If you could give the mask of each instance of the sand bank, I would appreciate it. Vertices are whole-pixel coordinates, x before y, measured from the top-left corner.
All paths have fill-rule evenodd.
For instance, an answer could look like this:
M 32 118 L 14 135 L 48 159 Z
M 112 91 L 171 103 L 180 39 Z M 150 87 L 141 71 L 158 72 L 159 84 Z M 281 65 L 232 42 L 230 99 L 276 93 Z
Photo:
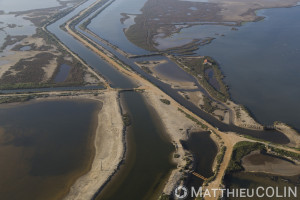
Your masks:
M 124 152 L 123 137 L 123 122 L 122 120 L 119 106 L 117 93 L 112 91 L 108 91 L 110 92 L 105 92 L 94 99 L 99 100 L 103 102 L 103 106 L 101 110 L 98 115 L 98 125 L 95 137 L 94 146 L 95 144 L 95 155 L 94 160 L 92 164 L 91 169 L 88 173 L 78 179 L 75 183 L 71 188 L 69 194 L 65 198 L 66 200 L 87 199 L 91 199 L 101 186 L 106 183 L 109 179 L 115 172 L 119 164 L 123 157 Z
M 275 122 L 274 125 L 277 130 L 283 133 L 289 138 L 290 142 L 288 145 L 289 147 L 300 148 L 300 136 L 298 132 L 294 129 L 286 124 L 281 122 Z
M 194 122 L 186 117 L 182 112 L 178 111 L 177 106 L 171 103 L 170 105 L 164 103 L 159 99 L 168 99 L 168 97 L 162 94 L 158 95 L 150 91 L 145 91 L 144 94 L 145 99 L 150 106 L 158 113 L 166 131 L 172 142 L 175 146 L 176 152 L 173 152 L 179 155 L 178 159 L 173 157 L 173 161 L 177 164 L 177 168 L 172 171 L 163 192 L 166 194 L 171 194 L 174 188 L 179 185 L 184 172 L 179 170 L 186 165 L 186 160 L 184 160 L 186 153 L 181 144 L 180 140 L 188 140 L 188 132 L 193 131 L 197 131 L 201 130 L 199 126 Z

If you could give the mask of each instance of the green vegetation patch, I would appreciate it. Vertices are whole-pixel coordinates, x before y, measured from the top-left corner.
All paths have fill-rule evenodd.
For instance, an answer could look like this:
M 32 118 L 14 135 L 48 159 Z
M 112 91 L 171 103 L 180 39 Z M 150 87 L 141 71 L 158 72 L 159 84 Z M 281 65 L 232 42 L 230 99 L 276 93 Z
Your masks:
M 244 170 L 244 169 L 241 162 L 242 158 L 250 153 L 255 150 L 266 150 L 265 145 L 260 143 L 255 143 L 243 141 L 238 143 L 234 146 L 234 147 L 231 160 L 227 168 L 226 174 L 227 173 L 236 172 Z
M 25 83 L 7 84 L 1 84 L 0 86 L 0 90 L 8 90 L 21 89 L 25 89 L 42 88 L 59 87 L 66 87 L 77 86 L 81 86 L 81 84 L 76 82 L 71 82 L 67 83 Z
M 299 154 L 292 152 L 276 148 L 272 147 L 270 147 L 271 151 L 275 153 L 280 156 L 287 157 L 289 157 L 296 160 L 300 161 L 300 154 Z
M 0 104 L 9 103 L 20 102 L 24 102 L 28 101 L 33 98 L 32 96 L 28 95 L 24 96 L 18 96 L 4 97 L 0 97 Z
M 214 175 L 210 177 L 205 181 L 205 185 L 206 185 L 211 182 L 214 181 L 219 171 L 221 163 L 223 162 L 224 156 L 227 148 L 224 146 L 222 146 L 220 150 L 215 159 L 216 159 L 216 167 L 214 173 Z
M 122 115 L 123 123 L 125 126 L 130 126 L 131 124 L 131 119 L 129 114 L 126 113 Z
M 222 146 L 220 151 L 218 155 L 216 156 L 216 160 L 217 164 L 216 171 L 218 171 L 221 163 L 223 162 L 224 156 L 227 148 L 224 146 Z
M 161 37 L 168 37 L 176 33 L 180 32 L 183 27 L 175 26 L 178 24 L 185 24 L 185 22 L 199 22 L 199 18 L 202 21 L 210 21 L 214 20 L 219 21 L 221 16 L 214 14 L 218 12 L 219 7 L 214 4 L 205 4 L 205 7 L 202 3 L 196 2 L 183 1 L 165 0 L 148 0 L 141 9 L 141 14 L 137 15 L 134 20 L 135 24 L 131 25 L 125 32 L 127 39 L 136 45 L 144 49 L 151 51 L 157 51 L 156 47 L 158 44 L 152 39 L 159 34 L 164 35 Z M 193 48 L 195 49 L 199 48 L 196 46 L 191 46 L 191 48 L 183 49 L 181 53 L 192 54 Z M 130 13 L 122 13 L 123 16 L 122 21 L 126 20 L 126 15 L 132 14 Z M 194 10 L 189 9 L 192 7 L 197 8 Z M 187 15 L 188 12 L 191 15 Z
M 169 100 L 165 99 L 160 99 L 160 101 L 168 105 L 170 105 L 171 102 Z
M 45 32 L 40 29 L 39 28 L 36 37 L 43 37 L 48 44 L 57 44 L 58 49 L 63 53 L 58 56 L 48 52 L 44 52 L 49 50 L 50 46 L 44 46 L 37 48 L 34 46 L 30 46 L 34 49 L 42 52 L 30 58 L 21 59 L 14 65 L 9 68 L 3 75 L 0 80 L 0 89 L 17 89 L 40 88 L 50 87 L 73 86 L 77 86 L 84 85 L 84 77 L 86 72 L 85 67 L 81 62 L 74 58 L 73 57 L 73 61 L 67 60 L 64 58 L 71 55 L 58 45 L 53 37 L 49 36 Z M 58 73 L 62 64 L 65 64 L 71 66 L 69 73 L 65 81 L 60 83 L 55 83 L 54 79 Z M 51 60 L 56 60 L 56 65 L 55 70 L 52 76 L 47 80 L 45 80 L 45 72 L 43 68 L 50 64 Z
M 193 57 L 183 58 L 185 57 L 180 57 L 176 60 L 179 65 L 180 66 L 186 71 L 195 77 L 196 77 L 200 84 L 215 98 L 223 102 L 226 102 L 230 97 L 228 90 L 228 86 L 222 81 L 224 77 L 218 65 L 211 57 L 205 56 L 200 58 Z M 210 79 L 206 73 L 204 73 L 208 70 L 212 70 L 213 72 L 213 77 L 217 82 L 219 86 L 219 88 L 215 88 L 214 86 L 209 83 L 209 78 Z
M 19 60 L 15 65 L 10 68 L 10 70 L 6 71 L 3 75 L 0 81 L 1 85 L 2 84 L 27 83 L 30 82 L 37 83 L 42 82 L 45 73 L 42 67 L 47 65 L 51 62 L 49 61 L 54 59 L 54 55 L 50 53 L 40 53 L 33 57 Z
M 158 200 L 170 200 L 171 199 L 169 195 L 163 193 L 159 198 Z
M 5 49 L 7 46 L 15 44 L 20 41 L 27 37 L 26 35 L 16 36 L 7 35 L 5 39 L 4 39 L 5 41 L 1 47 L 0 48 L 1 51 Z
M 213 113 L 217 108 L 217 107 L 212 105 L 212 101 L 208 98 L 205 96 L 203 96 L 203 99 L 204 105 L 200 105 L 201 109 L 202 109 L 209 113 Z

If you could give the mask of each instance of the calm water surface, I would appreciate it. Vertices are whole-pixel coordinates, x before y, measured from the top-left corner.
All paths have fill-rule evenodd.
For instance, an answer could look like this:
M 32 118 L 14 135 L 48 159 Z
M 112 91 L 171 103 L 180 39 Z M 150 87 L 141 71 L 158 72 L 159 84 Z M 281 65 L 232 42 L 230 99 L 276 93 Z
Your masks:
M 149 109 L 140 93 L 133 92 L 124 92 L 121 96 L 124 102 L 124 106 L 129 110 L 132 124 L 129 128 L 128 133 L 128 153 L 124 164 L 118 173 L 97 198 L 97 200 L 106 200 L 135 199 L 157 199 L 161 193 L 166 180 L 170 172 L 176 166 L 171 161 L 171 154 L 174 150 L 174 146 L 169 142 L 158 116 Z
M 92 21 L 88 28 L 95 33 L 101 37 L 107 40 L 113 44 L 119 47 L 127 52 L 139 55 L 140 54 L 147 54 L 147 51 L 136 46 L 129 41 L 124 34 L 124 29 L 129 27 L 130 25 L 134 24 L 134 19 L 136 15 L 141 13 L 140 9 L 142 8 L 146 0 L 116 0 L 96 17 Z M 128 19 L 125 20 L 123 25 L 120 20 L 122 17 L 121 13 L 126 13 L 131 14 Z
M 77 178 L 87 172 L 93 158 L 94 150 L 92 144 L 97 123 L 94 119 L 100 106 L 97 102 L 91 101 L 84 101 L 84 102 L 64 100 L 56 100 L 54 101 L 32 102 L 13 106 L 5 105 L 0 105 L 0 189 L 1 199 L 18 200 L 45 200 L 60 199 L 65 195 L 69 188 Z
M 217 146 L 211 138 L 210 136 L 211 132 L 201 132 L 197 133 L 192 133 L 190 137 L 187 141 L 183 141 L 182 144 L 184 148 L 190 151 L 193 155 L 195 161 L 193 170 L 198 173 L 207 178 L 208 178 L 213 175 L 212 168 L 213 163 L 218 150 Z M 203 180 L 191 175 L 191 177 L 188 183 L 186 184 L 189 186 L 193 186 L 197 188 L 201 186 L 203 182 Z
M 68 14 L 64 17 L 58 20 L 54 23 L 46 27 L 52 33 L 60 40 L 69 48 L 75 53 L 79 55 L 89 65 L 101 74 L 106 78 L 107 78 L 110 83 L 112 87 L 129 88 L 134 86 L 134 84 L 116 69 L 112 67 L 104 61 L 95 53 L 70 35 L 60 28 L 60 25 L 63 24 L 84 9 L 96 1 L 97 0 L 89 0 L 79 6 L 74 10 Z
M 248 23 L 241 27 L 236 31 L 231 32 L 224 37 L 216 39 L 209 45 L 201 47 L 198 53 L 202 55 L 209 55 L 216 59 L 220 64 L 223 71 L 226 76 L 225 81 L 230 85 L 230 92 L 234 100 L 247 106 L 254 114 L 257 119 L 264 124 L 270 124 L 277 120 L 285 122 L 300 130 L 300 120 L 299 116 L 300 110 L 299 102 L 300 96 L 300 83 L 299 79 L 300 69 L 300 43 L 299 39 L 300 31 L 300 6 L 291 8 L 284 8 L 263 10 L 257 13 L 268 17 L 265 20 L 254 23 Z
M 259 138 L 264 139 L 278 143 L 285 143 L 289 142 L 288 138 L 281 133 L 277 131 L 262 131 L 246 130 L 242 128 L 237 127 L 233 125 L 227 125 L 221 122 L 213 117 L 209 114 L 203 111 L 180 95 L 168 85 L 158 80 L 144 71 L 133 63 L 133 60 L 122 57 L 122 55 L 117 54 L 119 59 L 123 60 L 127 64 L 131 66 L 134 70 L 142 75 L 169 95 L 181 104 L 196 114 L 204 119 L 209 123 L 219 128 L 219 130 L 226 131 L 232 131 L 237 132 Z M 120 85 L 122 80 L 122 79 L 119 75 L 114 73 L 110 68 L 105 68 L 101 69 L 97 68 L 105 73 L 104 69 L 109 69 L 112 73 L 107 74 L 110 80 L 115 84 Z M 58 33 L 63 31 L 61 30 L 57 30 L 57 28 L 53 29 L 52 28 L 55 24 L 60 23 L 64 21 L 64 19 L 60 19 L 61 22 L 57 22 L 49 27 L 53 30 L 50 30 L 59 36 L 64 33 Z M 84 53 L 79 55 L 83 56 L 88 55 L 87 52 L 78 45 L 78 49 L 76 51 Z M 73 15 L 71 14 L 66 17 L 67 19 Z M 88 59 L 87 62 L 94 60 L 92 59 Z M 76 42 L 76 41 L 72 41 L 72 44 Z M 124 88 L 124 84 L 121 84 L 122 85 Z M 89 53 L 93 54 L 92 52 Z
M 181 68 L 173 63 L 168 59 L 167 58 L 167 62 L 159 65 L 154 68 L 155 71 L 164 76 L 172 80 L 181 81 L 193 81 L 193 77 L 188 74 Z
M 54 82 L 61 82 L 65 81 L 68 76 L 69 72 L 71 68 L 72 67 L 66 64 L 62 64 L 59 68 L 59 71 L 54 79 Z

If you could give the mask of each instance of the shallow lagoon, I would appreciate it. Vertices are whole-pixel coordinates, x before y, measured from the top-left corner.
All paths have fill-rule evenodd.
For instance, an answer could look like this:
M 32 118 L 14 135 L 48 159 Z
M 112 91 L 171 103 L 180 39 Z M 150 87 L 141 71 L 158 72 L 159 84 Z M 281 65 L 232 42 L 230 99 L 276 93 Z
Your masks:
M 300 120 L 299 116 L 300 110 L 299 102 L 300 96 L 300 84 L 299 80 L 300 68 L 300 45 L 299 41 L 300 29 L 300 6 L 290 8 L 281 8 L 258 11 L 258 15 L 263 15 L 267 16 L 265 20 L 253 23 L 248 23 L 240 27 L 238 31 L 233 31 L 220 38 L 214 40 L 211 44 L 201 47 L 197 54 L 212 56 L 218 61 L 226 77 L 225 80 L 230 87 L 230 92 L 233 99 L 239 103 L 246 105 L 260 122 L 264 124 L 270 124 L 277 120 L 285 122 L 300 130 Z
M 20 199 L 61 199 L 66 193 L 75 180 L 89 169 L 90 164 L 93 158 L 93 153 L 94 149 L 92 143 L 97 123 L 94 119 L 96 112 L 100 109 L 99 104 L 93 101 L 88 101 L 55 100 L 51 101 L 41 101 L 22 104 L 0 105 L 0 189 L 1 199 L 19 200 Z
M 31 35 L 35 33 L 36 32 L 36 28 L 29 20 L 25 20 L 24 18 L 20 16 L 16 16 L 12 14 L 3 14 L 5 15 L 0 15 L 0 47 L 4 44 L 6 36 L 8 35 L 12 36 L 16 36 Z M 4 56 L 5 55 L 4 53 L 0 53 L 0 56 Z M 9 48 L 5 49 L 8 50 L 9 50 Z
M 142 8 L 146 0 L 116 0 L 96 17 L 92 21 L 88 28 L 93 32 L 100 36 L 102 38 L 119 47 L 127 52 L 139 55 L 148 53 L 149 52 L 136 46 L 129 41 L 124 34 L 124 29 L 128 28 L 129 26 L 133 24 L 134 19 L 136 15 L 141 13 L 140 9 Z M 130 14 L 129 18 L 124 21 L 123 25 L 120 20 L 123 16 L 120 13 L 126 13 Z

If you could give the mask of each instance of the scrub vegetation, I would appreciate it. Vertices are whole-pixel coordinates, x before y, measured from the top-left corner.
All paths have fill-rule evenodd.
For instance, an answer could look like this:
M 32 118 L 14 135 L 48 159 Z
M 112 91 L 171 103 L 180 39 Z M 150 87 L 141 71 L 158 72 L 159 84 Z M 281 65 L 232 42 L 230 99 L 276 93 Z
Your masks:
M 228 90 L 228 86 L 222 81 L 224 77 L 218 65 L 212 58 L 205 56 L 201 57 L 177 57 L 175 61 L 185 70 L 191 74 L 195 77 L 196 77 L 200 84 L 215 98 L 223 102 L 226 102 L 230 97 Z M 204 72 L 209 69 L 213 70 L 213 78 L 218 82 L 219 88 L 219 89 L 216 88 L 212 85 L 209 82 L 210 77 Z
M 240 142 L 235 145 L 232 153 L 232 157 L 230 162 L 227 168 L 227 173 L 235 172 L 244 170 L 244 169 L 241 162 L 242 158 L 250 153 L 255 150 L 265 150 L 265 145 L 264 145 L 260 143 L 255 143 L 243 141 L 244 142 Z
M 170 101 L 166 99 L 160 99 L 160 101 L 168 105 L 170 105 Z

